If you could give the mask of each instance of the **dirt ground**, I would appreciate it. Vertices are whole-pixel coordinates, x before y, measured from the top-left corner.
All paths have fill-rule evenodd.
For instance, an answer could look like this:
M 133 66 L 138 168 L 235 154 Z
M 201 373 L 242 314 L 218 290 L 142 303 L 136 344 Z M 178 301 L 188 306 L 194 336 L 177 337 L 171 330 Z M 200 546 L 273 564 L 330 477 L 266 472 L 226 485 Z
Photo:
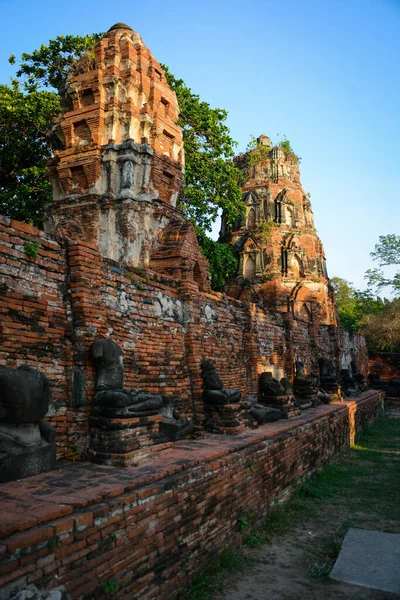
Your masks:
M 393 594 L 338 582 L 329 578 L 329 572 L 339 551 L 345 533 L 349 526 L 400 533 L 399 507 L 400 503 L 400 452 L 399 448 L 400 432 L 400 419 L 391 419 L 390 439 L 382 443 L 388 433 L 381 430 L 379 439 L 367 440 L 358 449 L 352 450 L 342 469 L 343 481 L 333 493 L 324 499 L 322 493 L 320 498 L 307 499 L 304 515 L 300 512 L 296 519 L 297 523 L 286 533 L 272 537 L 268 543 L 258 548 L 245 548 L 244 553 L 255 563 L 241 571 L 235 571 L 225 578 L 226 584 L 220 597 L 227 600 L 391 600 L 400 596 Z
M 321 545 L 330 535 L 330 526 L 315 522 L 307 527 L 301 527 L 289 535 L 274 539 L 271 543 L 259 549 L 249 549 L 245 552 L 258 563 L 245 573 L 236 573 L 232 578 L 231 583 L 223 596 L 224 600 L 350 600 L 391 600 L 400 597 L 396 594 L 392 594 L 334 581 L 324 577 L 319 579 L 313 578 L 309 572 L 314 567 L 318 569 L 313 552 L 314 545 Z M 328 520 L 336 518 L 335 514 L 329 511 L 323 512 Z

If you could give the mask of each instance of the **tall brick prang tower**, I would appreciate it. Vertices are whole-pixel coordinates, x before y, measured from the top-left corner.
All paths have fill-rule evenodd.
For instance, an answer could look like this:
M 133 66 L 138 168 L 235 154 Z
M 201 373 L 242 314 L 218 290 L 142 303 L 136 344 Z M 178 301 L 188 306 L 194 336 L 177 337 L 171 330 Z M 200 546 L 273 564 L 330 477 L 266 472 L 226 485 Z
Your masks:
M 263 146 L 260 160 L 251 161 L 248 154 L 236 158 L 236 164 L 247 174 L 243 190 L 243 199 L 246 205 L 246 215 L 244 220 L 236 225 L 230 233 L 232 242 L 240 257 L 238 278 L 227 287 L 227 295 L 261 303 L 269 309 L 291 314 L 295 318 L 320 324 L 337 325 L 337 313 L 333 295 L 329 287 L 324 250 L 314 226 L 311 204 L 301 185 L 298 159 L 294 154 L 286 152 L 281 146 L 272 147 L 270 139 L 263 135 L 256 141 Z
M 102 256 L 132 266 L 148 267 L 155 252 L 158 271 L 167 263 L 168 272 L 177 275 L 177 266 L 162 260 L 163 232 L 169 230 L 172 224 L 195 240 L 189 226 L 176 206 L 178 195 L 183 183 L 184 158 L 181 128 L 177 125 L 178 107 L 176 96 L 167 83 L 163 70 L 137 33 L 124 23 L 118 23 L 80 59 L 74 72 L 69 76 L 63 101 L 65 113 L 54 129 L 61 148 L 49 162 L 50 177 L 53 185 L 53 204 L 47 207 L 46 230 L 51 233 L 59 232 L 62 237 L 84 240 L 96 246 Z M 189 271 L 196 266 L 197 280 L 207 287 L 207 264 L 199 251 L 199 260 L 192 256 Z M 176 252 L 178 262 L 183 258 Z

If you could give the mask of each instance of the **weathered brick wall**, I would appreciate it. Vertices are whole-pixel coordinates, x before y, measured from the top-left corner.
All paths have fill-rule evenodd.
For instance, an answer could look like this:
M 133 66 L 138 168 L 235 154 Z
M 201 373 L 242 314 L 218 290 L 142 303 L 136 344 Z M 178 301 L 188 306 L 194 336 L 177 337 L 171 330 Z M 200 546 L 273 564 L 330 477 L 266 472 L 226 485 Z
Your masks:
M 22 223 L 0 216 L 0 311 L 1 315 L 0 330 L 0 364 L 14 368 L 24 364 L 40 369 L 50 379 L 52 400 L 48 419 L 57 425 L 60 452 L 68 453 L 69 449 L 67 431 L 71 436 L 75 431 L 87 430 L 87 417 L 81 420 L 79 415 L 70 413 L 70 382 L 72 363 L 72 325 L 68 286 L 68 273 L 65 250 L 39 230 Z M 39 243 L 36 256 L 28 257 L 26 252 L 32 243 Z
M 94 392 L 94 370 L 89 353 L 93 339 L 108 335 L 121 346 L 125 357 L 125 387 L 130 388 L 142 387 L 146 392 L 180 396 L 177 407 L 185 416 L 196 417 L 201 421 L 203 416 L 201 362 L 205 358 L 213 359 L 226 387 L 240 389 L 243 395 L 256 395 L 259 373 L 274 368 L 276 377 L 293 376 L 294 360 L 302 359 L 308 370 L 317 370 L 319 356 L 331 358 L 340 367 L 341 357 L 364 356 L 363 338 L 352 337 L 332 326 L 319 326 L 294 319 L 286 314 L 268 312 L 251 303 L 236 301 L 221 294 L 200 292 L 196 284 L 190 281 L 178 281 L 150 271 L 120 267 L 116 262 L 102 258 L 94 247 L 87 243 L 70 241 L 65 249 L 34 227 L 1 219 L 0 278 L 3 291 L 0 300 L 2 319 L 0 363 L 14 367 L 20 364 L 30 364 L 42 370 L 51 380 L 53 401 L 49 419 L 57 426 L 59 455 L 66 456 L 78 453 L 84 457 L 88 446 L 88 417 Z M 37 257 L 28 258 L 23 250 L 27 238 L 40 243 Z
M 38 588 L 65 585 L 72 600 L 105 599 L 104 588 L 109 579 L 117 583 L 115 599 L 165 600 L 176 597 L 177 592 L 189 583 L 194 573 L 225 547 L 233 547 L 239 542 L 238 519 L 250 510 L 256 519 L 266 517 L 272 504 L 288 496 L 294 486 L 334 455 L 347 449 L 355 431 L 375 418 L 381 404 L 382 392 L 367 392 L 361 397 L 345 404 L 322 406 L 292 420 L 265 425 L 260 430 L 247 432 L 236 438 L 210 435 L 207 440 L 178 442 L 173 451 L 155 464 L 141 469 L 130 468 L 122 470 L 76 463 L 30 479 L 29 490 L 22 481 L 2 485 L 2 504 L 6 511 L 0 517 L 0 600 L 7 598 L 11 588 L 34 582 Z M 23 511 L 19 499 L 23 493 Z
M 364 337 L 342 329 L 338 329 L 338 338 L 340 353 L 339 359 L 340 359 L 341 368 L 348 368 L 348 366 L 353 359 L 356 364 L 357 370 L 361 373 L 368 374 L 368 350 L 365 339 Z
M 382 381 L 388 381 L 393 378 L 400 378 L 400 353 L 378 352 L 371 352 L 370 354 L 368 366 L 369 366 L 369 371 L 373 373 L 379 374 Z

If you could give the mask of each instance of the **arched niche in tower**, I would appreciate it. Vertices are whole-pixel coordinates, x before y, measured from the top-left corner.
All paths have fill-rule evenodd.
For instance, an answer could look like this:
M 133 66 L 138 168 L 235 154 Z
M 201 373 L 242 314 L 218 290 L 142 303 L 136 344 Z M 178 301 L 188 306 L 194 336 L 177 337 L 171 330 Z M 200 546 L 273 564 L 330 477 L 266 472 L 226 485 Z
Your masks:
M 294 278 L 304 277 L 304 268 L 303 263 L 300 257 L 296 254 L 294 254 L 292 258 L 292 273 Z
M 263 212 L 265 220 L 267 220 L 267 222 L 270 218 L 269 209 L 269 204 L 268 199 L 264 199 L 263 202 Z
M 243 275 L 245 279 L 252 280 L 255 278 L 256 268 L 256 262 L 252 255 L 249 254 L 245 256 L 244 270 Z
M 256 211 L 254 207 L 251 207 L 248 212 L 247 215 L 247 229 L 252 230 L 255 228 L 256 224 Z
M 194 282 L 198 284 L 200 288 L 201 286 L 202 288 L 203 279 L 200 267 L 198 262 L 196 262 L 193 269 L 193 278 Z
M 75 145 L 86 145 L 90 144 L 91 140 L 91 133 L 90 129 L 85 120 L 83 120 L 73 124 L 74 132 L 74 141 Z
M 285 198 L 286 194 L 286 189 L 282 189 L 276 197 L 274 201 L 274 221 L 278 223 L 281 223 L 285 221 L 285 211 L 284 204 L 286 200 Z
M 296 226 L 296 222 L 295 218 L 294 209 L 293 205 L 286 203 L 284 206 L 285 223 L 291 227 L 295 227 Z
M 312 317 L 312 313 L 308 305 L 304 302 L 300 304 L 297 310 L 297 318 L 301 320 L 306 322 L 310 322 L 313 320 Z
M 304 204 L 303 207 L 305 223 L 306 226 L 314 226 L 314 223 L 313 214 L 310 208 L 309 204 Z

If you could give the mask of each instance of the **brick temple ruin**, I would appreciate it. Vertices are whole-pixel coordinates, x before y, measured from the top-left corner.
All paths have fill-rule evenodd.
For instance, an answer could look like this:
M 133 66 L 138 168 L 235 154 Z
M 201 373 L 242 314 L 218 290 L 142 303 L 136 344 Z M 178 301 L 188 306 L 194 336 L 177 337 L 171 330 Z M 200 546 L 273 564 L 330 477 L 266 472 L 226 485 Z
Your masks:
M 53 203 L 47 207 L 45 231 L 0 216 L 0 287 L 1 333 L 0 364 L 7 379 L 17 367 L 38 369 L 50 386 L 49 407 L 45 422 L 56 431 L 57 469 L 1 485 L 3 512 L 0 524 L 0 600 L 22 586 L 35 585 L 40 590 L 59 588 L 71 598 L 103 598 L 107 581 L 117 581 L 116 598 L 173 598 L 203 563 L 238 537 L 237 520 L 246 509 L 262 518 L 271 503 L 287 496 L 296 484 L 336 453 L 346 449 L 360 427 L 375 418 L 383 395 L 372 390 L 343 404 L 307 404 L 308 411 L 287 410 L 285 419 L 263 425 L 249 418 L 252 398 L 261 401 L 269 393 L 260 391 L 260 374 L 270 372 L 275 380 L 264 389 L 278 388 L 277 397 L 294 398 L 289 388 L 279 392 L 279 378 L 293 385 L 296 360 L 306 375 L 295 374 L 305 385 L 324 359 L 333 367 L 332 378 L 351 366 L 366 375 L 368 356 L 364 339 L 338 328 L 334 299 L 329 288 L 323 247 L 315 231 L 310 203 L 301 186 L 298 164 L 274 146 L 267 160 L 250 173 L 243 188 L 247 217 L 230 234 L 240 257 L 239 275 L 222 294 L 210 290 L 207 261 L 200 251 L 194 231 L 176 205 L 184 174 L 184 153 L 176 97 L 168 85 L 162 69 L 136 32 L 119 22 L 79 62 L 76 71 L 68 80 L 63 115 L 54 129 L 61 145 L 48 165 L 53 186 Z M 204 366 L 212 360 L 207 386 Z M 205 398 L 217 398 L 211 410 Z M 36 253 L 25 252 L 35 242 Z M 183 439 L 172 437 L 179 428 Z
M 333 293 L 329 287 L 324 250 L 315 228 L 311 203 L 300 183 L 299 159 L 294 155 L 286 154 L 280 145 L 272 147 L 271 140 L 265 135 L 261 135 L 256 142 L 268 150 L 265 158 L 251 166 L 249 173 L 247 168 L 248 155 L 236 157 L 236 163 L 247 175 L 243 188 L 243 200 L 246 205 L 246 215 L 244 221 L 233 228 L 231 232 L 232 243 L 240 253 L 239 273 L 236 282 L 229 285 L 229 295 L 241 299 L 261 303 L 271 311 L 287 312 L 303 321 L 338 326 L 338 319 Z

